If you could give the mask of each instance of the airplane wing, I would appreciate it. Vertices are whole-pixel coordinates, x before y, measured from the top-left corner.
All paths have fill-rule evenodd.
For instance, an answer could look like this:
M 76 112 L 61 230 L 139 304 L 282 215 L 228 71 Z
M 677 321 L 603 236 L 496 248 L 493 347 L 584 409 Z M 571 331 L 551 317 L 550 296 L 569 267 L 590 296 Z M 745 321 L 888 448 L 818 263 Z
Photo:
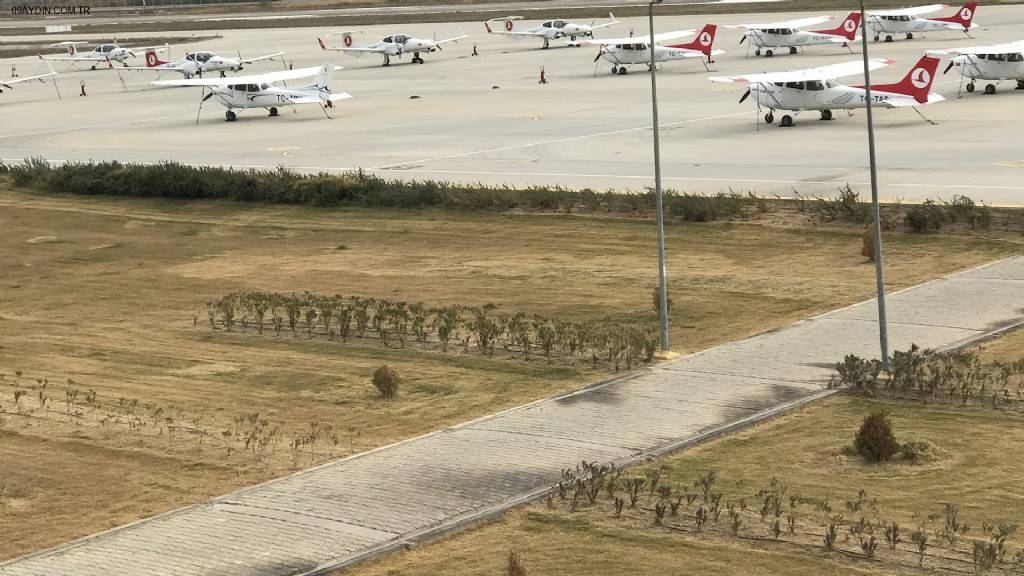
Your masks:
M 645 44 L 649 42 L 650 36 L 634 36 L 634 37 L 610 39 L 591 39 L 580 42 L 580 44 L 595 45 L 639 44 Z M 682 30 L 676 31 L 654 34 L 654 41 L 657 43 L 692 36 L 697 30 Z
M 104 62 L 110 59 L 107 57 L 94 54 L 90 52 L 90 53 L 79 54 L 75 56 L 65 55 L 40 55 L 40 59 L 50 61 L 89 61 Z
M 154 46 L 126 47 L 121 47 L 132 52 L 138 51 L 141 52 L 149 51 L 158 52 L 163 52 L 169 49 L 169 44 Z
M 281 56 L 286 55 L 286 51 L 280 51 L 275 53 L 256 57 L 252 58 L 247 58 L 241 61 L 242 63 L 249 64 L 259 61 L 265 60 L 269 60 Z
M 454 42 L 469 37 L 465 34 L 461 32 L 459 36 L 447 38 L 440 40 L 436 40 L 435 43 L 439 45 L 446 43 Z
M 817 16 L 787 21 L 753 24 L 747 24 L 735 26 L 726 26 L 730 28 L 757 29 L 800 28 L 820 24 L 834 19 L 834 16 Z
M 327 46 L 319 36 L 317 40 L 322 50 L 326 50 L 352 53 L 355 55 L 359 55 L 367 53 L 384 53 L 384 48 L 353 47 L 341 46 L 342 47 Z
M 178 66 L 164 65 L 152 66 L 154 67 L 144 66 L 136 66 L 118 67 L 118 70 L 152 71 L 155 72 L 165 72 L 170 71 L 177 72 L 181 70 Z
M 169 80 L 158 80 L 150 83 L 155 86 L 222 86 L 242 84 L 257 84 L 267 82 L 271 83 L 304 78 L 316 76 L 321 71 L 322 66 L 314 66 L 305 68 L 272 72 L 262 74 L 238 76 L 219 78 L 200 78 Z M 334 66 L 334 70 L 341 70 L 341 66 Z
M 811 80 L 823 80 L 855 75 L 863 72 L 863 61 L 858 60 L 813 68 L 783 72 L 777 72 L 746 75 L 708 77 L 711 82 L 732 83 L 797 82 Z M 887 66 L 895 62 L 894 60 L 882 58 L 874 58 L 869 61 L 869 69 L 873 70 Z
M 871 11 L 868 12 L 869 15 L 880 16 L 914 16 L 932 13 L 948 8 L 950 6 L 943 4 L 927 5 L 900 9 Z
M 930 55 L 939 56 L 954 56 L 974 54 L 1001 54 L 1020 53 L 1024 52 L 1024 41 L 1017 41 L 1008 43 L 986 46 L 967 47 L 944 49 L 933 49 L 925 51 Z
M 43 80 L 49 78 L 54 77 L 58 74 L 51 68 L 49 72 L 42 74 L 33 76 L 14 78 L 6 80 L 0 80 L 0 86 L 11 90 L 15 84 L 39 80 Z
M 619 23 L 619 21 L 614 17 L 613 13 L 609 12 L 610 21 L 605 23 L 592 25 L 591 28 L 594 29 L 606 28 Z

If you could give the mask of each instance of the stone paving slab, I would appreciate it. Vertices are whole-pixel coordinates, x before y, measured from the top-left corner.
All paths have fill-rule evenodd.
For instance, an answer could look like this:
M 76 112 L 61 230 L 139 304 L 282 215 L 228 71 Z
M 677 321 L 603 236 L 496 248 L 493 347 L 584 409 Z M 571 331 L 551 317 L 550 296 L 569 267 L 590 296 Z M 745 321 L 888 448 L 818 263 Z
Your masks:
M 284 576 L 317 574 L 432 535 L 444 533 L 539 494 L 559 478 L 561 470 L 582 461 L 622 462 L 775 414 L 784 408 L 819 397 L 835 362 L 848 353 L 877 357 L 877 327 L 873 300 L 631 374 L 594 387 L 506 411 L 387 447 L 341 460 L 213 500 L 0 564 L 0 576 L 194 576 Z M 1024 257 L 1016 257 L 896 293 L 888 297 L 890 349 L 906 349 L 912 343 L 934 348 L 961 345 L 987 336 L 994 330 L 1021 322 L 1024 315 Z

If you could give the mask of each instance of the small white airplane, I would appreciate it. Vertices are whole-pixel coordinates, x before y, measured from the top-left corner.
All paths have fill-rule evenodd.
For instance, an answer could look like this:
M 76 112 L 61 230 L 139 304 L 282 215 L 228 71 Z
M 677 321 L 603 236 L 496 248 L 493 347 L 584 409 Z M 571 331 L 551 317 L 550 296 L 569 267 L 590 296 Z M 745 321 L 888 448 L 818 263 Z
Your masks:
M 405 53 L 413 53 L 412 63 L 424 64 L 424 60 L 419 54 L 426 52 L 442 51 L 442 44 L 456 42 L 468 36 L 464 34 L 439 40 L 417 38 L 404 34 L 395 34 L 387 36 L 374 44 L 353 44 L 353 32 L 339 32 L 329 36 L 341 35 L 344 46 L 336 47 L 326 46 L 322 39 L 318 37 L 317 40 L 322 50 L 329 50 L 343 52 L 355 56 L 361 56 L 369 53 L 382 55 L 384 59 L 383 67 L 390 65 L 390 57 L 395 56 L 401 57 Z
M 169 71 L 179 72 L 187 79 L 197 76 L 201 77 L 206 72 L 219 72 L 221 77 L 225 76 L 227 71 L 237 72 L 243 70 L 244 66 L 258 61 L 274 59 L 287 53 L 282 51 L 252 58 L 237 58 L 223 57 L 210 52 L 189 52 L 181 59 L 170 62 L 162 61 L 154 50 L 145 52 L 146 67 L 128 67 L 128 69 L 162 72 Z
M 96 70 L 98 63 L 107 63 L 110 68 L 113 62 L 118 62 L 127 66 L 126 59 L 135 57 L 136 53 L 150 51 L 161 52 L 167 50 L 170 46 L 124 47 L 115 42 L 97 45 L 90 52 L 79 52 L 78 47 L 86 42 L 67 41 L 49 45 L 52 47 L 65 46 L 67 50 L 67 55 L 41 55 L 40 59 L 54 61 L 69 61 L 73 63 L 84 62 L 91 63 L 91 69 Z
M 485 22 L 485 27 L 488 33 L 509 36 L 517 39 L 533 37 L 543 39 L 543 49 L 549 48 L 551 39 L 568 38 L 573 46 L 579 37 L 588 37 L 593 38 L 595 30 L 612 26 L 618 23 L 613 14 L 609 13 L 609 21 L 598 25 L 595 20 L 590 24 L 579 24 L 560 19 L 550 20 L 525 30 L 514 30 L 514 21 L 521 20 L 522 16 L 510 16 L 492 19 Z M 491 24 L 502 22 L 503 30 L 492 29 Z
M 228 122 L 238 119 L 235 110 L 258 108 L 266 109 L 271 117 L 278 116 L 278 107 L 302 104 L 318 104 L 327 116 L 326 108 L 333 107 L 334 102 L 352 97 L 346 92 L 332 93 L 329 84 L 333 71 L 341 68 L 328 64 L 320 66 L 228 78 L 161 80 L 150 82 L 156 86 L 202 86 L 204 94 L 201 98 L 197 115 L 197 123 L 203 102 L 214 96 L 226 107 L 225 117 Z M 277 87 L 273 83 L 309 77 L 314 77 L 313 84 L 301 87 Z M 210 94 L 205 94 L 206 88 L 210 88 Z
M 752 93 L 759 108 L 764 107 L 770 110 L 764 117 L 766 123 L 773 123 L 775 110 L 794 111 L 795 115 L 804 110 L 819 110 L 822 120 L 832 120 L 832 110 L 848 110 L 866 107 L 866 92 L 863 86 L 849 86 L 835 82 L 836 78 L 855 75 L 863 72 L 863 62 L 859 60 L 814 68 L 792 71 L 708 78 L 711 82 L 744 83 L 751 85 L 739 100 L 742 104 Z M 939 60 L 926 55 L 922 57 L 900 82 L 892 84 L 871 84 L 871 102 L 888 108 L 911 107 L 945 100 L 941 95 L 929 92 Z M 869 61 L 869 69 L 873 70 L 892 64 L 894 60 L 875 58 Z M 783 115 L 779 126 L 788 127 L 794 124 L 792 115 Z
M 1016 90 L 1024 90 L 1024 40 L 998 45 L 936 50 L 929 50 L 928 54 L 939 56 L 953 56 L 944 73 L 949 71 L 954 65 L 960 67 L 962 84 L 965 78 L 970 79 L 966 87 L 967 92 L 974 92 L 976 80 L 988 80 L 996 82 L 986 84 L 984 94 L 995 94 L 997 82 L 1001 80 L 1016 80 Z
M 717 28 L 716 24 L 706 24 L 691 43 L 661 44 L 694 35 L 695 30 L 686 30 L 654 34 L 654 54 L 655 62 L 662 62 L 698 58 L 707 69 L 707 63 L 713 63 L 712 57 L 724 53 L 723 50 L 712 49 Z M 650 69 L 651 51 L 651 41 L 649 35 L 627 38 L 592 40 L 584 41 L 583 44 L 600 45 L 598 55 L 594 58 L 594 63 L 603 58 L 612 64 L 611 74 L 623 75 L 627 73 L 627 67 L 634 65 L 647 65 Z
M 778 48 L 788 48 L 790 54 L 796 54 L 799 47 L 818 45 L 840 44 L 847 48 L 849 42 L 858 40 L 857 32 L 860 21 L 860 12 L 850 12 L 838 27 L 831 29 L 812 31 L 802 29 L 832 20 L 832 16 L 819 16 L 780 22 L 727 26 L 736 29 L 746 29 L 740 41 L 748 40 L 755 48 L 755 55 L 760 56 L 763 48 L 765 56 L 772 57 Z
M 972 22 L 977 6 L 973 0 L 963 5 L 953 16 L 940 18 L 923 18 L 922 15 L 936 12 L 948 8 L 946 4 L 935 4 L 902 9 L 875 11 L 868 12 L 865 33 L 872 32 L 874 40 L 878 42 L 883 34 L 886 42 L 892 42 L 894 34 L 904 34 L 907 39 L 912 39 L 915 33 L 949 30 L 961 31 L 969 34 L 969 30 L 978 26 Z
M 49 63 L 47 63 L 48 72 L 42 74 L 24 77 L 11 78 L 6 80 L 0 79 L 0 93 L 2 93 L 4 89 L 12 90 L 16 84 L 34 81 L 44 82 L 47 79 L 56 77 L 57 74 Z

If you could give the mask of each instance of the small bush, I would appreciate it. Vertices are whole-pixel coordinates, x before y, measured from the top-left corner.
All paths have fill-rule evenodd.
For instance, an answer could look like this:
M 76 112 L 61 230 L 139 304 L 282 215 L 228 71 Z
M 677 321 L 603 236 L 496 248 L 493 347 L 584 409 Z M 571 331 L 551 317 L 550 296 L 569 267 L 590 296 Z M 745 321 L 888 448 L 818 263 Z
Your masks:
M 920 463 L 934 461 L 938 456 L 938 449 L 933 443 L 926 441 L 910 441 L 901 445 L 900 450 L 901 455 L 904 461 L 911 463 Z
M 509 553 L 507 565 L 507 576 L 527 576 L 527 572 L 525 564 L 517 551 L 511 550 Z
M 882 410 L 871 414 L 865 418 L 855 437 L 854 448 L 859 455 L 870 462 L 883 462 L 887 461 L 900 450 L 900 446 L 897 442 L 893 433 L 892 426 L 887 413 Z
M 397 393 L 401 380 L 400 376 L 397 372 L 386 365 L 382 365 L 374 371 L 372 382 L 382 398 L 393 398 Z
M 938 231 L 945 221 L 945 215 L 942 208 L 932 200 L 927 200 L 919 205 L 915 205 L 908 208 L 905 215 L 905 222 L 907 226 L 912 232 L 919 233 Z

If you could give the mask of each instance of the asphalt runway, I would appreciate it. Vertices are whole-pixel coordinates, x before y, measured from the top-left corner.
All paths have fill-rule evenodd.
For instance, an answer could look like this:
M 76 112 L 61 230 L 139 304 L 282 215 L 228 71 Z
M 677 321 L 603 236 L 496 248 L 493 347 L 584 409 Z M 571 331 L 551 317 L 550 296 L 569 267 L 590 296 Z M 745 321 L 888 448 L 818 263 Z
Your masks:
M 270 119 L 263 110 L 244 111 L 236 123 L 224 122 L 224 109 L 212 99 L 204 105 L 197 125 L 198 88 L 152 88 L 153 73 L 109 70 L 62 72 L 68 66 L 58 62 L 60 101 L 51 84 L 20 85 L 0 95 L 0 156 L 6 163 L 38 155 L 54 161 L 100 159 L 147 162 L 173 159 L 187 163 L 268 168 L 284 166 L 306 171 L 371 170 L 385 177 L 450 180 L 514 185 L 549 184 L 600 189 L 640 190 L 653 185 L 649 75 L 638 66 L 627 76 L 611 76 L 606 61 L 595 67 L 596 47 L 539 49 L 540 42 L 487 35 L 481 22 L 362 28 L 366 42 L 390 33 L 445 37 L 464 31 L 472 36 L 441 52 L 425 55 L 426 65 L 409 64 L 409 56 L 384 69 L 378 56 L 356 57 L 318 50 L 315 37 L 338 29 L 298 28 L 224 31 L 221 39 L 187 47 L 233 55 L 239 47 L 244 57 L 284 49 L 295 68 L 329 62 L 347 67 L 335 74 L 332 89 L 350 92 L 355 98 L 340 103 L 328 120 L 317 106 L 301 106 Z M 699 61 L 667 62 L 658 76 L 664 184 L 668 188 L 711 193 L 731 189 L 767 195 L 831 195 L 847 181 L 863 194 L 869 193 L 865 118 L 863 110 L 822 123 L 815 111 L 799 115 L 796 128 L 757 125 L 754 102 L 736 103 L 745 87 L 712 84 Z M 915 201 L 963 194 L 993 204 L 1024 205 L 1024 151 L 1020 110 L 1024 94 L 1005 81 L 996 95 L 967 94 L 959 101 L 956 69 L 938 78 L 933 88 L 950 100 L 920 109 L 935 125 L 926 122 L 912 110 L 877 109 L 875 117 L 882 198 Z M 873 73 L 873 82 L 897 82 L 927 49 L 1001 43 L 1024 38 L 1024 6 L 983 7 L 978 12 L 973 40 L 960 33 L 931 33 L 927 38 L 870 44 L 872 56 L 894 58 L 898 63 Z M 738 31 L 720 28 L 715 47 L 728 51 L 711 66 L 715 74 L 773 71 L 835 63 L 860 58 L 841 47 L 813 47 L 800 54 L 769 58 L 747 57 Z M 808 14 L 749 14 L 714 17 L 684 16 L 658 18 L 658 31 L 700 27 L 706 20 L 721 24 L 780 20 Z M 625 19 L 604 35 L 646 34 L 646 19 Z M 0 61 L 0 77 L 8 77 L 12 62 L 24 76 L 39 69 L 37 58 Z M 281 69 L 281 63 L 257 63 L 245 73 Z M 80 81 L 85 81 L 88 97 L 78 96 Z M 542 66 L 550 83 L 537 84 Z M 175 47 L 170 55 L 180 58 L 184 47 Z M 470 56 L 475 41 L 480 55 Z M 130 46 L 129 34 L 119 39 Z

